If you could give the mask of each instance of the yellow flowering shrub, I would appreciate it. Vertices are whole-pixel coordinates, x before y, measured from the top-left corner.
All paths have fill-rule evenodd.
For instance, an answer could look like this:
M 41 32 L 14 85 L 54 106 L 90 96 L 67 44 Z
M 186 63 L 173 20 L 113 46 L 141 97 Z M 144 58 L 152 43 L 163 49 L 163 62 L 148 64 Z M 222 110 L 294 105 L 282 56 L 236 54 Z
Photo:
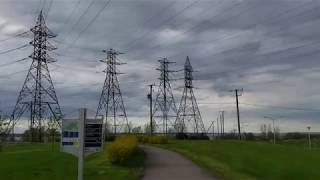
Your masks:
M 124 163 L 134 155 L 138 150 L 138 141 L 137 137 L 133 136 L 125 135 L 126 136 L 121 136 L 117 137 L 113 143 L 112 142 L 110 146 L 108 149 L 108 155 L 111 162 L 117 164 L 122 164 Z

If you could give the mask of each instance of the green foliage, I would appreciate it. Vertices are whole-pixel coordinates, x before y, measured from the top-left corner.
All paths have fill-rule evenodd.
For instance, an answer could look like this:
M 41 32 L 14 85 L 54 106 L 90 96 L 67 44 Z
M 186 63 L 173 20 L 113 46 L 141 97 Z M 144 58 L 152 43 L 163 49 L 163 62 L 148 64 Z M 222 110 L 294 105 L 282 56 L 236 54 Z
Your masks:
M 147 142 L 151 144 L 167 144 L 168 142 L 168 138 L 164 136 L 150 136 L 149 138 L 148 136 L 148 140 Z
M 145 136 L 137 136 L 140 143 L 158 144 L 167 144 L 168 142 L 168 138 L 164 136 L 149 136 L 143 135 Z
M 181 140 L 188 140 L 186 139 L 193 140 L 209 140 L 209 138 L 205 133 L 193 134 L 179 133 L 178 132 L 175 136 L 176 139 Z
M 52 149 L 51 144 L 21 144 L 19 145 L 8 145 L 0 154 L 0 165 L 0 179 L 4 180 L 72 180 L 77 179 L 77 159 L 73 156 L 59 151 L 59 146 L 57 143 L 53 152 Z M 138 180 L 141 175 L 145 157 L 144 154 L 139 154 L 132 160 L 130 165 L 122 166 L 116 166 L 111 163 L 107 155 L 107 150 L 109 145 L 105 145 L 103 152 L 97 153 L 86 157 L 84 175 L 86 180 Z
M 176 141 L 163 146 L 176 151 L 184 155 L 208 170 L 221 179 L 271 179 L 275 180 L 279 179 L 288 179 L 292 180 L 299 179 L 320 179 L 320 172 L 318 169 L 318 163 L 320 160 L 320 149 L 308 149 L 302 146 L 298 147 L 292 146 L 279 145 L 267 144 L 269 143 L 253 142 L 220 140 L 212 141 Z
M 124 164 L 136 154 L 138 150 L 138 141 L 137 137 L 133 136 L 125 135 L 126 136 L 121 136 L 117 137 L 115 141 L 111 144 L 108 150 L 109 158 L 112 163 L 117 164 Z

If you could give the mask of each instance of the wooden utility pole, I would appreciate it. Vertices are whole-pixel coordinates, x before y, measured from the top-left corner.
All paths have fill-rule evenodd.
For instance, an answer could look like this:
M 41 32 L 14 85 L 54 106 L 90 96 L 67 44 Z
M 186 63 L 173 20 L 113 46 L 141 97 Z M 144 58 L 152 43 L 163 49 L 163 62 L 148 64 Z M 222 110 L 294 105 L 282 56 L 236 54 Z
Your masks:
M 152 85 L 149 85 L 150 89 L 150 91 L 148 95 L 148 98 L 150 102 L 150 135 L 153 135 L 153 110 L 152 108 L 153 104 L 152 99 L 153 101 L 153 94 L 152 96 L 153 90 L 153 88 L 154 84 L 150 84 Z
M 237 113 L 238 129 L 238 137 L 240 141 L 241 139 L 241 134 L 240 119 L 240 115 L 239 106 L 239 102 L 238 97 L 241 96 L 242 96 L 243 89 L 235 89 L 235 90 L 231 90 L 232 93 L 234 91 L 236 96 L 236 101 Z

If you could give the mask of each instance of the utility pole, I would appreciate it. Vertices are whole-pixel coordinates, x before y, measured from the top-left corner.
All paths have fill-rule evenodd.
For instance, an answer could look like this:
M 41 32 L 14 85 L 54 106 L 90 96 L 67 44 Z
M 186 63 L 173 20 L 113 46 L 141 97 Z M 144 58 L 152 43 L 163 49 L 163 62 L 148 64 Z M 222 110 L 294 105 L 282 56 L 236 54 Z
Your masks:
M 241 139 L 241 134 L 240 119 L 240 115 L 239 106 L 239 102 L 238 97 L 241 96 L 242 96 L 243 90 L 244 89 L 235 89 L 235 90 L 231 90 L 232 93 L 234 91 L 236 96 L 236 102 L 237 112 L 238 128 L 238 137 L 240 141 Z
M 217 117 L 217 122 L 216 120 L 217 126 L 217 137 L 220 137 L 219 124 L 219 117 Z
M 214 132 L 215 134 L 214 127 L 215 129 L 214 124 L 214 119 L 212 122 L 212 127 L 213 139 L 214 139 L 215 137 Z
M 277 143 L 276 142 L 276 138 L 275 125 L 275 120 L 280 119 L 278 118 L 282 118 L 282 116 L 277 118 L 276 117 L 268 116 L 264 116 L 264 118 L 271 119 L 272 120 L 273 130 L 273 144 Z
M 311 150 L 312 146 L 311 141 L 311 137 L 310 132 L 311 126 L 309 126 L 307 127 L 308 131 L 308 139 L 309 147 Z
M 150 84 L 152 85 L 149 85 L 150 89 L 150 91 L 148 95 L 148 98 L 150 102 L 150 134 L 152 137 L 153 133 L 153 110 L 152 108 L 153 104 L 152 99 L 153 101 L 153 88 L 154 84 Z
M 220 112 L 220 122 L 221 130 L 220 133 L 221 131 L 221 136 L 224 136 L 224 112 L 226 111 L 223 110 L 221 111 Z

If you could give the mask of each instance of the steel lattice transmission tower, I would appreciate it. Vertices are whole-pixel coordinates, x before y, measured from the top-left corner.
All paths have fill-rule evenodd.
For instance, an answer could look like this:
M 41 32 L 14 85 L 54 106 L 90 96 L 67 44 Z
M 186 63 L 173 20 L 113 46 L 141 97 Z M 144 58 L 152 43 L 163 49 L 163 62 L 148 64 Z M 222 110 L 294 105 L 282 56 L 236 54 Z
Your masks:
M 106 119 L 105 124 L 105 133 L 108 133 L 108 128 L 109 124 L 111 127 L 110 131 L 116 134 L 120 132 L 129 132 L 129 125 L 123 100 L 121 92 L 117 75 L 121 73 L 117 69 L 117 65 L 125 64 L 119 61 L 116 56 L 122 53 L 120 53 L 112 49 L 105 51 L 103 51 L 107 53 L 107 60 L 100 60 L 108 66 L 104 71 L 106 74 L 106 76 L 99 103 L 96 114 L 96 116 L 105 115 Z
M 27 75 L 23 85 L 18 97 L 16 104 L 12 113 L 9 127 L 13 128 L 19 118 L 20 119 L 24 114 L 31 113 L 25 117 L 30 117 L 30 122 L 31 140 L 42 142 L 42 128 L 47 124 L 45 124 L 49 119 L 54 118 L 57 127 L 60 126 L 60 122 L 62 118 L 62 113 L 58 101 L 52 80 L 50 74 L 48 67 L 48 63 L 55 62 L 49 55 L 48 52 L 57 49 L 47 41 L 50 38 L 56 37 L 56 35 L 51 32 L 46 25 L 44 17 L 42 11 L 41 11 L 39 15 L 35 26 L 30 30 L 34 35 L 33 41 L 29 42 L 34 48 L 33 53 L 28 57 L 32 58 L 32 63 L 30 67 Z
M 169 74 L 176 71 L 169 70 L 169 64 L 175 63 L 167 60 L 169 59 L 165 58 L 162 58 L 164 59 L 159 60 L 160 64 L 160 68 L 156 69 L 161 72 L 160 73 L 160 82 L 158 87 L 158 91 L 156 95 L 153 111 L 154 130 L 159 133 L 160 132 L 167 134 L 169 130 L 169 128 L 173 128 L 175 131 L 175 123 L 173 119 L 175 119 L 177 114 L 177 110 L 170 82 L 171 80 Z
M 180 103 L 179 109 L 177 115 L 176 124 L 177 130 L 179 133 L 183 133 L 190 132 L 190 131 L 197 134 L 200 133 L 205 133 L 205 130 L 204 125 L 202 119 L 193 90 L 193 69 L 190 62 L 189 57 L 187 57 L 184 68 L 184 78 L 185 83 L 182 97 Z

